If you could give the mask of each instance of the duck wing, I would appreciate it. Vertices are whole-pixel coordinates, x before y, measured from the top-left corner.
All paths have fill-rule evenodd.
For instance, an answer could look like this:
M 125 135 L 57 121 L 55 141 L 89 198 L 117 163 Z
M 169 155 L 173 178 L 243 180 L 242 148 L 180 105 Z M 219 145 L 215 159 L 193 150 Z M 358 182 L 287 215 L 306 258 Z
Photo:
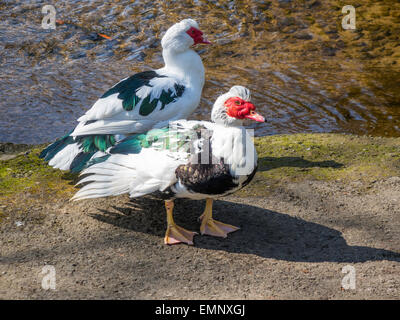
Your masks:
M 84 176 L 78 184 L 85 184 L 72 199 L 76 200 L 116 195 L 124 193 L 129 193 L 131 197 L 137 197 L 157 191 L 164 191 L 177 181 L 176 171 L 179 166 L 187 164 L 199 145 L 198 130 L 200 121 L 183 121 L 171 122 L 171 126 L 158 129 L 153 129 L 145 133 L 132 135 L 124 139 L 109 150 L 109 154 L 101 157 L 92 159 L 85 170 L 80 174 Z
M 153 71 L 144 71 L 122 80 L 115 85 L 105 93 L 96 102 L 83 116 L 78 119 L 79 123 L 70 136 L 94 135 L 99 134 L 127 134 L 144 132 L 150 129 L 156 122 L 164 120 L 172 119 L 177 116 L 189 97 L 185 97 L 185 85 L 175 77 Z

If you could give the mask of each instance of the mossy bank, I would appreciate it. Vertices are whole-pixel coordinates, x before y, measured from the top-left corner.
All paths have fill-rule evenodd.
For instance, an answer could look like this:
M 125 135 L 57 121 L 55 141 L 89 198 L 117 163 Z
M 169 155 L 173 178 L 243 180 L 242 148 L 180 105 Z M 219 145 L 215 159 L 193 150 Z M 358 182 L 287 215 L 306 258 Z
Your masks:
M 308 180 L 334 181 L 347 184 L 352 181 L 358 181 L 360 190 L 366 190 L 374 183 L 380 180 L 395 176 L 400 176 L 400 138 L 389 138 L 360 136 L 340 134 L 296 134 L 294 135 L 280 135 L 256 138 L 255 143 L 258 151 L 259 161 L 258 173 L 252 184 L 241 193 L 245 195 L 263 195 L 268 189 L 290 182 L 297 182 Z
M 249 186 L 237 194 L 241 196 L 253 195 L 262 196 L 275 187 L 281 186 L 289 182 L 297 182 L 307 180 L 315 180 L 334 181 L 346 183 L 352 181 L 361 181 L 361 189 L 367 190 L 371 184 L 379 180 L 394 176 L 400 176 L 400 138 L 361 137 L 341 134 L 296 134 L 292 135 L 279 135 L 255 138 L 255 144 L 258 150 L 259 162 L 258 174 Z M 62 171 L 53 169 L 37 156 L 44 145 L 37 146 L 2 144 L 0 150 L 0 211 L 17 203 L 20 207 L 22 201 L 44 201 L 48 202 L 57 199 L 69 199 L 76 190 L 75 183 L 78 176 Z

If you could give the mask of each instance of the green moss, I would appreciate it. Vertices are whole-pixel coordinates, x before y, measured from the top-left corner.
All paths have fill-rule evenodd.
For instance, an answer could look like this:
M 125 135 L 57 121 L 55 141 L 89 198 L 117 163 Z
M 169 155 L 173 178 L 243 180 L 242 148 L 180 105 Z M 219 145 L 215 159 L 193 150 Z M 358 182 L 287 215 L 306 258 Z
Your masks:
M 330 181 L 339 180 L 345 182 L 357 180 L 362 181 L 366 185 L 376 180 L 393 176 L 400 175 L 400 138 L 361 137 L 341 134 L 296 134 L 294 135 L 280 135 L 256 138 L 255 142 L 259 158 L 259 167 L 254 181 L 245 189 L 241 193 L 242 195 L 255 194 L 261 195 L 267 193 L 266 186 L 278 186 L 291 181 L 318 180 Z
M 50 191 L 52 195 L 69 194 L 73 192 L 73 187 L 71 183 L 73 176 L 62 171 L 53 169 L 46 164 L 43 160 L 38 158 L 38 155 L 42 148 L 39 146 L 32 149 L 26 153 L 9 160 L 4 161 L 0 161 L 0 198 L 1 202 L 6 201 L 7 197 L 15 195 L 19 193 L 24 193 L 28 192 L 31 194 L 41 193 L 45 191 Z

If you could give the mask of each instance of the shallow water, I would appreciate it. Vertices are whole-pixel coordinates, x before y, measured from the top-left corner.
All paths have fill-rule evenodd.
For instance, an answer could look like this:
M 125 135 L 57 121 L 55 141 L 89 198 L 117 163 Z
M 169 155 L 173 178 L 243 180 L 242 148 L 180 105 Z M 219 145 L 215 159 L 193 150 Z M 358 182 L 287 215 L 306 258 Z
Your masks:
M 57 138 L 76 125 L 75 120 L 87 110 L 105 90 L 121 79 L 136 72 L 162 66 L 160 39 L 164 31 L 172 24 L 184 18 L 191 17 L 197 20 L 201 28 L 212 42 L 212 46 L 197 47 L 206 68 L 206 83 L 201 104 L 192 118 L 209 120 L 211 107 L 216 97 L 235 84 L 246 85 L 252 92 L 253 101 L 259 110 L 269 121 L 264 124 L 248 124 L 260 135 L 302 132 L 341 132 L 387 136 L 400 136 L 400 70 L 397 55 L 389 52 L 381 59 L 391 59 L 391 67 L 373 66 L 364 49 L 358 51 L 357 46 L 362 46 L 363 36 L 354 43 L 354 52 L 364 53 L 350 55 L 352 47 L 339 25 L 341 14 L 326 3 L 313 5 L 311 1 L 113 1 L 52 1 L 57 11 L 57 19 L 62 21 L 54 31 L 41 29 L 42 8 L 48 1 L 0 1 L 0 141 L 20 143 L 43 143 Z M 365 39 L 366 47 L 379 52 Z M 102 38 L 98 33 L 109 35 L 111 40 Z M 399 46 L 398 36 L 395 40 L 394 48 Z M 311 3 L 300 7 L 297 3 Z

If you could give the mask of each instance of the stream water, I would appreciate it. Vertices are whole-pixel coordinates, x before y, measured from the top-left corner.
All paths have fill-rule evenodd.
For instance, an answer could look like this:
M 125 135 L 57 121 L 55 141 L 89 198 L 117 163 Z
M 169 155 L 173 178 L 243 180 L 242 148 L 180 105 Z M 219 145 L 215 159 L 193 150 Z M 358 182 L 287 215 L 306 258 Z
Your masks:
M 400 136 L 400 70 L 395 68 L 369 67 L 362 58 L 348 56 L 341 51 L 348 50 L 349 46 L 338 30 L 340 12 L 321 27 L 325 35 L 318 33 L 312 19 L 314 12 L 330 14 L 321 2 L 314 7 L 295 7 L 292 1 L 107 1 L 51 1 L 56 10 L 57 26 L 55 30 L 41 28 L 43 16 L 41 9 L 48 1 L 0 1 L 0 141 L 19 143 L 44 143 L 57 138 L 76 125 L 76 119 L 88 109 L 104 91 L 121 79 L 136 72 L 162 66 L 160 40 L 163 33 L 172 24 L 184 18 L 193 17 L 214 45 L 197 47 L 206 68 L 206 82 L 201 103 L 192 118 L 209 119 L 212 105 L 216 97 L 235 84 L 246 85 L 252 92 L 253 101 L 260 112 L 268 119 L 267 123 L 251 124 L 258 135 L 304 132 L 340 132 L 386 136 Z M 99 33 L 108 35 L 110 39 L 103 38 Z

